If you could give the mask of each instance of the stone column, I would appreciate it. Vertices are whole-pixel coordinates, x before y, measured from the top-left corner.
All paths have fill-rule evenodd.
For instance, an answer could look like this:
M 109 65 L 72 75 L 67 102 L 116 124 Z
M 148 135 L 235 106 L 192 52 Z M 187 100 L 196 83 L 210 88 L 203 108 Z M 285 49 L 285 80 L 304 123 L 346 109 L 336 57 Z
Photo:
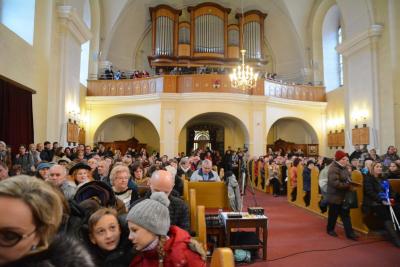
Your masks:
M 53 141 L 58 140 L 61 145 L 66 146 L 66 124 L 70 111 L 79 112 L 80 94 L 80 70 L 81 44 L 87 41 L 91 38 L 91 33 L 81 17 L 79 17 L 77 11 L 71 6 L 58 6 L 57 9 L 58 20 L 56 20 L 55 30 L 53 38 L 50 62 L 48 104 L 47 127 L 47 139 Z

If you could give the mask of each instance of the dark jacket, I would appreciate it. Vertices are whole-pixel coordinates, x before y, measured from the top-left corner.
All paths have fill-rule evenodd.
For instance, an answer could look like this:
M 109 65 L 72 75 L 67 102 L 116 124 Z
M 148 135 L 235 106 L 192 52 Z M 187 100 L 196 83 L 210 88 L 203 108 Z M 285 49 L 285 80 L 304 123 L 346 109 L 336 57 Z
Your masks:
M 94 267 L 96 266 L 93 261 L 92 258 L 85 248 L 78 242 L 66 236 L 57 236 L 50 245 L 48 249 L 26 257 L 16 262 L 3 266 L 4 267 L 72 267 Z
M 308 167 L 304 167 L 303 172 L 303 191 L 308 192 L 312 191 L 311 190 L 311 171 Z
M 328 187 L 327 192 L 328 202 L 332 204 L 337 204 L 339 205 L 343 203 L 344 198 L 346 191 L 350 190 L 351 187 L 349 182 L 350 180 L 350 174 L 345 166 L 341 166 L 338 162 L 334 161 L 330 166 L 328 172 Z
M 164 250 L 166 255 L 164 259 L 163 267 L 172 267 L 176 266 L 189 267 L 206 267 L 206 262 L 202 258 L 200 254 L 196 252 L 194 248 L 192 250 L 191 242 L 191 238 L 187 232 L 175 226 L 171 226 L 168 234 L 169 238 L 164 245 Z M 132 267 L 140 266 L 143 267 L 150 267 L 159 266 L 159 260 L 157 248 L 149 251 L 142 252 L 139 256 L 135 257 L 129 266 Z
M 400 179 L 400 171 L 398 170 L 394 172 L 389 171 L 388 173 L 387 173 L 385 178 L 388 179 Z
M 377 206 L 382 205 L 382 201 L 380 197 L 379 198 L 379 193 L 383 192 L 383 189 L 380 183 L 380 182 L 385 179 L 380 180 L 379 178 L 376 178 L 370 174 L 364 176 L 363 189 L 364 195 L 363 200 L 362 209 L 364 213 L 368 213 L 371 209 L 372 207 L 376 207 Z M 389 190 L 390 198 L 394 197 L 392 189 L 389 184 Z
M 168 198 L 169 198 L 170 202 L 169 208 L 170 220 L 170 224 L 173 225 L 177 226 L 189 232 L 190 231 L 189 210 L 187 204 L 181 199 L 170 194 Z M 151 194 L 151 191 L 150 191 L 146 193 L 145 197 L 140 199 L 132 204 L 131 208 L 142 200 L 150 198 Z
M 132 260 L 135 254 L 134 254 L 131 241 L 128 239 L 129 235 L 129 232 L 126 221 L 125 219 L 119 218 L 119 222 L 121 229 L 121 236 L 120 241 L 117 247 L 111 252 L 105 251 L 101 249 L 97 246 L 92 243 L 89 239 L 89 233 L 87 232 L 85 240 L 84 240 L 87 246 L 89 251 L 93 258 L 95 262 L 97 267 L 127 267 Z

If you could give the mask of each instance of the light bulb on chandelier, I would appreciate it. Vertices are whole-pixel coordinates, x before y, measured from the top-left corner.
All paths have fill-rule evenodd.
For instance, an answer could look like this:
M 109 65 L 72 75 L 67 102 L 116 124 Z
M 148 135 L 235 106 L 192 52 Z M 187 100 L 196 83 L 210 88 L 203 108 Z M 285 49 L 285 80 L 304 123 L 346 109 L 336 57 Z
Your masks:
M 230 75 L 231 85 L 234 88 L 239 88 L 243 90 L 248 90 L 254 88 L 256 85 L 258 77 L 258 73 L 253 73 L 253 68 L 246 65 L 244 60 L 246 51 L 245 49 L 240 50 L 240 51 L 242 55 L 242 60 L 241 65 L 238 65 L 238 67 L 233 69 L 233 71 Z M 242 47 L 244 43 L 243 40 L 243 33 L 244 35 L 243 28 L 244 21 L 243 4 L 241 0 L 241 9 L 242 13 L 241 26 L 241 36 L 242 42 L 241 40 Z

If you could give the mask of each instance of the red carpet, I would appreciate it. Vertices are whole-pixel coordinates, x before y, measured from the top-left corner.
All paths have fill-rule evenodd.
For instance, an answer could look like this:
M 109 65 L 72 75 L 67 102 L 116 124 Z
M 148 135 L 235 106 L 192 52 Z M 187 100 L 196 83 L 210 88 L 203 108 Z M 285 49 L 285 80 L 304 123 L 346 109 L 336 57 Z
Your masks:
M 326 234 L 326 219 L 303 209 L 293 206 L 287 202 L 286 197 L 272 197 L 272 195 L 256 192 L 256 197 L 258 206 L 263 206 L 269 219 L 268 244 L 268 249 L 267 262 L 258 259 L 251 264 L 246 264 L 246 266 L 259 266 L 278 267 L 282 266 L 309 267 L 321 267 L 328 266 L 343 267 L 341 266 L 362 267 L 391 267 L 400 266 L 400 250 L 381 238 L 376 236 L 360 234 L 360 241 L 354 241 L 345 238 L 343 229 L 339 224 L 336 229 L 339 236 L 338 238 L 332 237 Z M 246 211 L 247 206 L 255 206 L 254 200 L 250 193 L 246 194 L 244 206 Z

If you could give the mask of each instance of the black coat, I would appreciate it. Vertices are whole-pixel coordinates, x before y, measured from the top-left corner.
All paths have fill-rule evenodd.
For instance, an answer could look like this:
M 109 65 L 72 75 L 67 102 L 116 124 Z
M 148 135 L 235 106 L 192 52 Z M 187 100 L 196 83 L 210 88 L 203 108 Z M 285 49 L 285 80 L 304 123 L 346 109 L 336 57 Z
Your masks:
M 378 206 L 382 204 L 382 200 L 380 199 L 379 194 L 379 193 L 384 191 L 383 190 L 380 183 L 380 179 L 369 174 L 365 176 L 364 175 L 363 190 L 364 195 L 362 207 L 363 208 L 363 212 L 367 213 L 372 209 L 370 208 L 374 207 Z M 389 190 L 390 198 L 394 197 L 392 189 L 389 184 Z
M 93 261 L 91 255 L 87 251 L 83 245 L 71 238 L 64 236 L 57 236 L 53 241 L 47 250 L 28 256 L 16 262 L 10 263 L 2 267 L 66 267 L 64 266 L 73 267 L 94 267 L 96 266 Z

